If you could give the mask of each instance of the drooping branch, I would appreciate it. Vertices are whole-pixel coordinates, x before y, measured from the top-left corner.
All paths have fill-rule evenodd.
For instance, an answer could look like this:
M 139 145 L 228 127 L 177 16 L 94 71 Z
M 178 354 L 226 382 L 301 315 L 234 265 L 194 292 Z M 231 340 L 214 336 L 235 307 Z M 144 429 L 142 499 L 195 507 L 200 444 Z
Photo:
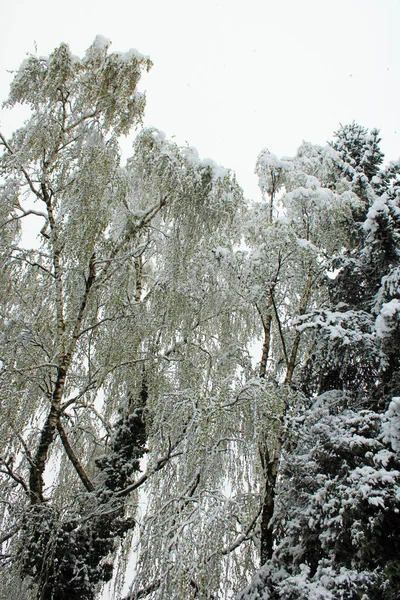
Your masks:
M 43 217 L 47 222 L 47 215 L 46 215 L 40 211 L 33 210 L 33 209 L 26 210 L 20 209 L 23 210 L 22 214 L 13 216 L 11 217 L 7 220 L 0 224 L 0 228 L 2 228 L 11 223 L 22 219 L 28 216 L 32 215 L 40 217 Z
M 144 598 L 160 587 L 162 581 L 158 579 L 153 582 L 147 586 L 141 589 L 136 592 L 133 592 L 124 597 L 122 600 L 140 600 L 140 598 Z
M 31 178 L 28 173 L 25 167 L 20 166 L 20 170 L 23 174 L 29 187 L 35 196 L 39 199 L 43 201 L 44 199 L 42 195 L 39 191 L 34 185 Z M 2 144 L 6 148 L 10 155 L 15 155 L 15 152 L 14 152 L 4 136 L 0 132 L 0 139 Z
M 236 537 L 236 539 L 230 544 L 224 548 L 220 552 L 221 556 L 226 556 L 233 552 L 243 543 L 251 539 L 249 536 L 251 532 L 256 526 L 259 518 L 262 511 L 262 504 L 258 509 L 254 516 L 249 523 L 244 531 Z M 208 562 L 219 553 L 214 551 L 207 559 Z
M 237 549 L 241 544 L 249 539 L 249 535 L 256 525 L 260 515 L 262 511 L 262 507 L 260 507 L 256 513 L 253 518 L 248 525 L 243 533 L 239 535 L 234 542 L 227 547 L 224 548 L 221 553 L 223 555 L 227 555 Z

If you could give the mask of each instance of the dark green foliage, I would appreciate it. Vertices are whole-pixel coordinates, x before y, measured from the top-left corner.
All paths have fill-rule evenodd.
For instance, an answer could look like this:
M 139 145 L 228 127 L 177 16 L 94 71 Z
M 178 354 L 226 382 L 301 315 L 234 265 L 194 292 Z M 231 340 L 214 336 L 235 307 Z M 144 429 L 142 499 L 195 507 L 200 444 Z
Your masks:
M 339 392 L 322 395 L 311 409 L 287 419 L 286 445 L 281 464 L 281 478 L 278 486 L 275 519 L 277 543 L 272 560 L 268 562 L 259 574 L 262 584 L 256 582 L 239 598 L 243 600 L 270 599 L 301 600 L 310 598 L 352 600 L 394 600 L 400 588 L 400 500 L 398 492 L 400 481 L 400 457 L 393 449 L 385 432 L 387 418 L 372 411 L 343 411 L 344 398 Z
M 113 571 L 113 562 L 109 558 L 115 549 L 118 539 L 135 526 L 135 520 L 125 516 L 124 496 L 114 494 L 126 487 L 135 473 L 140 471 L 139 460 L 145 452 L 146 432 L 143 413 L 147 398 L 147 388 L 144 378 L 140 395 L 140 408 L 134 409 L 132 396 L 128 405 L 128 412 L 117 422 L 109 453 L 96 462 L 102 474 L 99 487 L 93 492 L 82 497 L 75 513 L 80 516 L 61 515 L 53 508 L 45 504 L 34 505 L 29 508 L 24 524 L 20 559 L 22 573 L 31 577 L 38 587 L 38 599 L 43 600 L 94 600 L 98 584 L 110 581 Z
M 129 402 L 128 412 L 117 423 L 115 427 L 115 432 L 110 444 L 110 453 L 96 460 L 96 465 L 101 470 L 105 477 L 104 484 L 105 488 L 114 491 L 122 490 L 130 481 L 133 474 L 140 471 L 139 461 L 146 451 L 146 441 L 147 437 L 143 414 L 147 396 L 147 386 L 144 379 L 142 386 L 141 395 L 141 407 L 133 408 Z
M 131 524 L 123 520 L 123 505 L 110 502 L 101 504 L 93 497 L 86 501 L 86 516 L 61 518 L 56 512 L 46 505 L 38 505 L 32 506 L 26 518 L 21 554 L 22 574 L 31 576 L 38 586 L 38 597 L 42 600 L 91 600 L 95 599 L 96 584 L 108 581 L 112 578 L 113 564 L 104 560 L 114 549 L 115 539 L 122 535 Z M 96 511 L 95 515 L 90 517 L 89 507 Z
M 394 395 L 399 394 L 400 348 L 400 329 L 398 319 L 394 313 L 390 326 L 386 327 L 385 320 L 389 304 L 400 297 L 400 205 L 398 193 L 398 165 L 393 164 L 379 172 L 382 155 L 378 145 L 379 139 L 375 129 L 369 135 L 367 130 L 353 123 L 340 129 L 333 144 L 339 155 L 342 172 L 351 182 L 351 190 L 358 194 L 365 207 L 361 222 L 353 221 L 354 237 L 357 242 L 354 248 L 347 249 L 332 259 L 331 268 L 337 275 L 328 281 L 329 303 L 326 309 L 317 312 L 310 318 L 316 331 L 314 352 L 301 377 L 301 386 L 305 394 L 309 395 L 335 389 L 346 391 L 358 403 L 385 410 Z M 359 186 L 360 174 L 364 177 L 362 191 Z
M 139 460 L 145 452 L 146 434 L 141 415 L 142 411 L 136 410 L 135 412 L 124 417 L 117 423 L 117 428 L 115 437 L 113 441 L 111 453 L 96 460 L 96 464 L 106 477 L 104 484 L 106 488 L 115 491 L 123 489 L 130 480 L 133 473 L 140 471 L 139 464 Z
M 331 261 L 326 305 L 298 319 L 297 328 L 310 331 L 313 341 L 312 352 L 296 381 L 311 409 L 298 408 L 296 414 L 287 418 L 274 513 L 275 548 L 272 557 L 261 569 L 250 586 L 239 596 L 239 600 L 394 600 L 400 599 L 400 446 L 398 442 L 400 422 L 400 238 L 399 164 L 394 163 L 380 170 L 383 157 L 376 129 L 370 132 L 354 123 L 340 128 L 332 145 L 337 152 L 339 169 L 342 175 L 335 184 L 349 188 L 360 200 L 351 228 L 353 247 L 343 248 Z

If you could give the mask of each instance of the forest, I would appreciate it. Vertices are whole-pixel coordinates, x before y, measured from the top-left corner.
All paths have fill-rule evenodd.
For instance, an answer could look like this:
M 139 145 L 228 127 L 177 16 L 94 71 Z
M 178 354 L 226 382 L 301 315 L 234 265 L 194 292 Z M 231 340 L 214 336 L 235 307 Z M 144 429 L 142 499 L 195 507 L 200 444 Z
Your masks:
M 262 148 L 255 166 L 263 201 L 247 200 L 232 171 L 200 156 L 192 146 L 180 146 L 156 129 L 142 127 L 146 99 L 137 84 L 153 63 L 137 51 L 112 52 L 109 41 L 99 35 L 81 59 L 63 43 L 48 57 L 28 55 L 13 78 L 5 108 L 28 106 L 30 116 L 10 137 L 0 132 L 0 600 L 399 600 L 400 587 L 400 161 L 384 162 L 379 131 L 353 123 L 340 125 L 324 147 L 303 141 L 295 156 L 281 158 Z M 122 164 L 121 137 L 132 138 L 132 156 Z

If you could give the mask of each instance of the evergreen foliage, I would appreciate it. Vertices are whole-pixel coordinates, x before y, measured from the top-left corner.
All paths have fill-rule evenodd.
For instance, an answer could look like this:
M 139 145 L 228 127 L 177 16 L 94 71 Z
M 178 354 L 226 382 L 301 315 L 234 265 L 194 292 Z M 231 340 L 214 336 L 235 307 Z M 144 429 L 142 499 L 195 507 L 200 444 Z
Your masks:
M 64 43 L 48 57 L 29 56 L 14 76 L 7 105 L 28 104 L 29 120 L 8 139 L 0 134 L 0 319 L 2 352 L 0 358 L 0 452 L 1 516 L 0 597 L 33 600 L 96 600 L 112 578 L 114 599 L 121 600 L 124 575 L 129 578 L 130 590 L 125 599 L 176 600 L 235 598 L 242 600 L 395 600 L 400 597 L 400 480 L 400 247 L 399 162 L 383 166 L 379 132 L 353 124 L 341 127 L 326 147 L 304 142 L 294 156 L 280 159 L 264 148 L 255 165 L 264 201 L 246 202 L 232 172 L 199 155 L 193 147 L 179 147 L 154 128 L 139 130 L 127 165 L 122 165 L 118 138 L 141 124 L 146 97 L 137 90 L 142 72 L 151 68 L 151 61 L 136 51 L 112 53 L 109 41 L 98 36 L 83 58 L 75 57 Z M 37 229 L 37 240 L 27 240 L 25 224 Z M 135 573 L 125 573 L 126 562 L 134 553 Z M 254 366 L 254 341 L 261 347 Z
M 276 502 L 272 526 L 275 532 L 275 543 L 273 551 L 250 585 L 238 596 L 238 600 L 310 600 L 396 599 L 400 597 L 399 526 L 399 448 L 398 443 L 399 377 L 400 289 L 398 282 L 400 250 L 398 221 L 400 210 L 395 165 L 379 170 L 382 159 L 377 131 L 369 132 L 354 123 L 341 129 L 331 145 L 335 150 L 339 176 L 329 184 L 331 189 L 347 189 L 359 199 L 353 205 L 353 218 L 344 225 L 352 242 L 331 255 L 325 285 L 328 293 L 321 305 L 296 319 L 297 330 L 309 334 L 312 351 L 296 381 L 304 393 L 304 400 L 286 414 L 282 435 L 284 441 L 276 490 Z

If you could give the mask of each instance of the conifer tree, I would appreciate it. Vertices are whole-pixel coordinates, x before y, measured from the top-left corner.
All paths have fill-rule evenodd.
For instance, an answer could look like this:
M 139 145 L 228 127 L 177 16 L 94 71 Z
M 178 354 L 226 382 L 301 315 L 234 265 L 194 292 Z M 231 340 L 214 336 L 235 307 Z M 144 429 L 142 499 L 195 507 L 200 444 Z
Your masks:
M 399 351 L 400 311 L 398 278 L 400 250 L 399 239 L 399 201 L 395 163 L 379 171 L 382 153 L 376 145 L 372 154 L 365 151 L 369 144 L 378 144 L 378 135 L 353 124 L 340 130 L 332 146 L 338 151 L 334 158 L 339 176 L 329 186 L 355 195 L 351 218 L 344 224 L 350 240 L 328 260 L 325 281 L 326 295 L 321 304 L 295 320 L 297 330 L 309 335 L 310 354 L 296 380 L 305 397 L 287 411 L 282 431 L 283 447 L 280 464 L 280 475 L 275 492 L 275 509 L 272 523 L 275 543 L 272 553 L 251 584 L 238 598 L 256 600 L 263 598 L 294 600 L 340 598 L 344 600 L 384 598 L 392 600 L 398 597 L 400 568 L 396 538 L 399 525 L 398 437 Z

